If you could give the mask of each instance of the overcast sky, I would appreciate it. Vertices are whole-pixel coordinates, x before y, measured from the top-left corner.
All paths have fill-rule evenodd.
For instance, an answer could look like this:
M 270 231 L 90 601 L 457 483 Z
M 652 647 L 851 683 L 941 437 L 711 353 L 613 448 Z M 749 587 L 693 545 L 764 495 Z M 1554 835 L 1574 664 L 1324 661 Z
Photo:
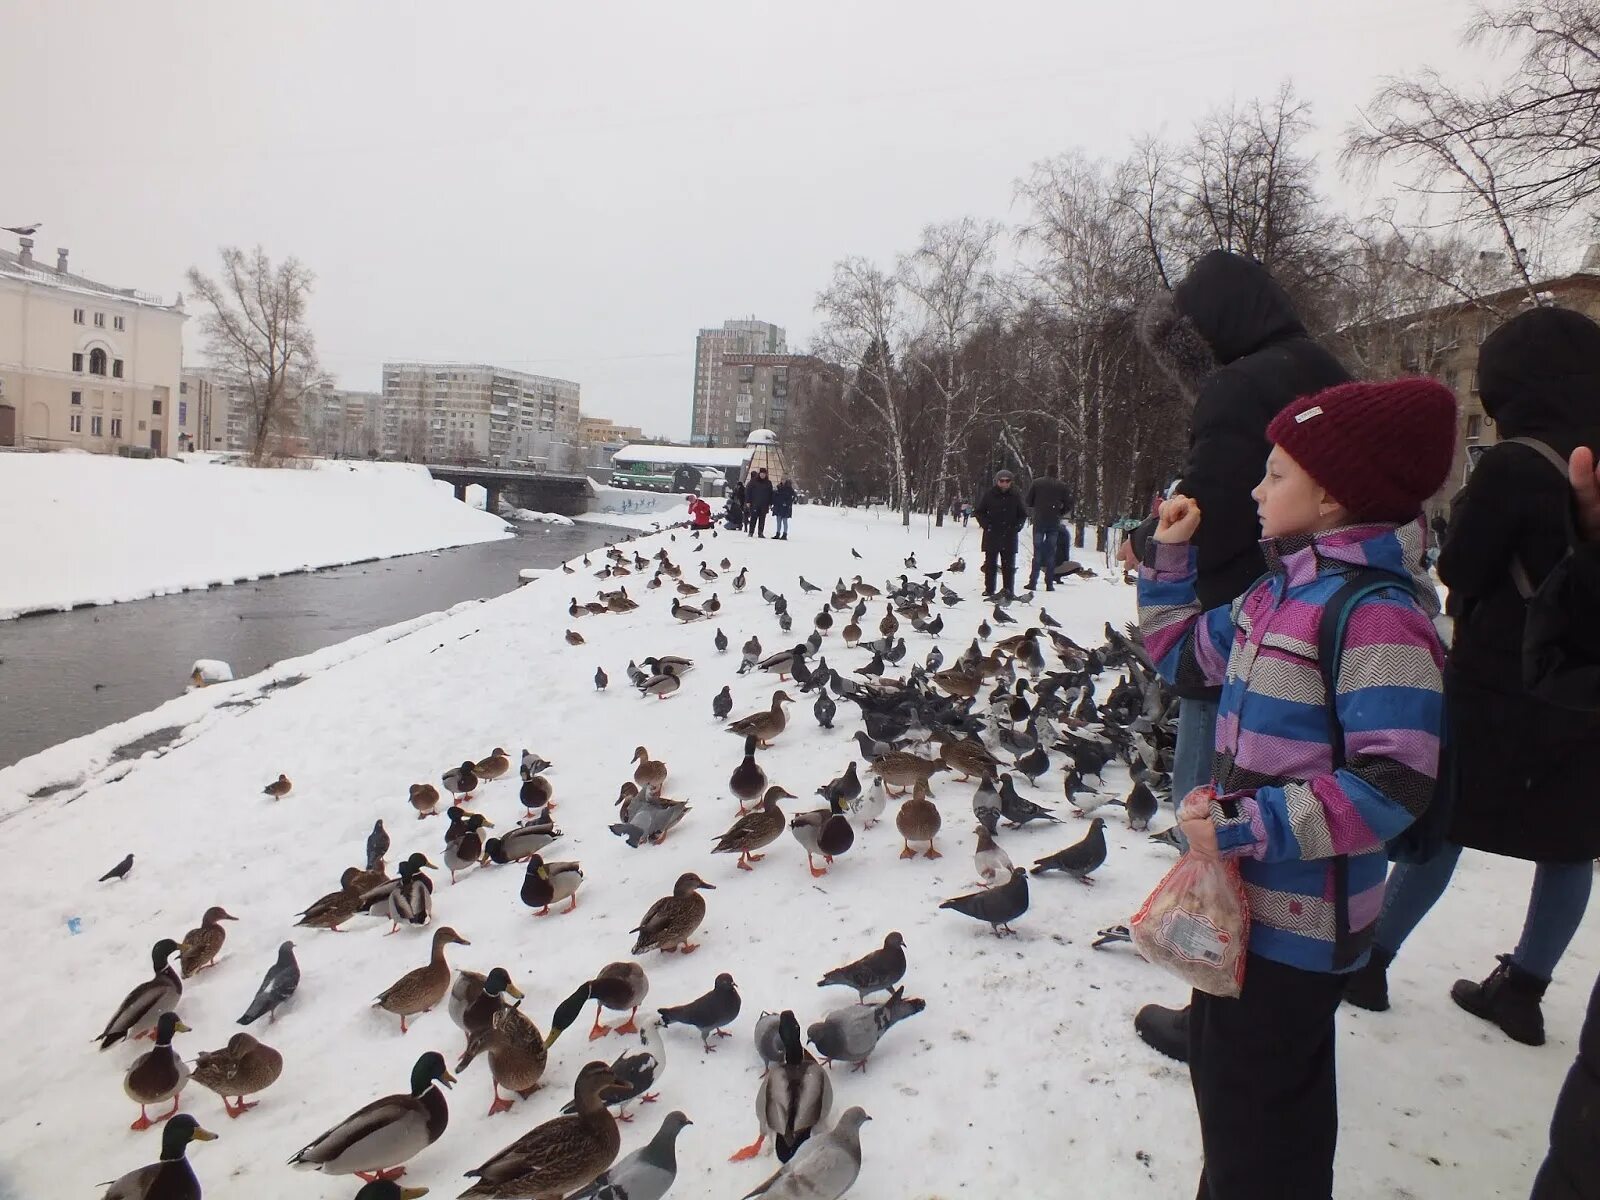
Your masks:
M 1287 78 L 1313 103 L 1329 191 L 1345 195 L 1331 162 L 1337 134 L 1384 74 L 1402 74 L 1422 63 L 1466 69 L 1456 35 L 1470 8 L 1463 0 L 1109 0 L 919 0 L 915 3 L 547 3 L 256 2 L 0 0 L 7 55 L 0 74 L 0 226 L 41 220 L 40 258 L 68 245 L 75 271 L 172 297 L 188 265 L 212 266 L 218 245 L 260 243 L 274 256 L 297 254 L 319 277 L 311 311 L 324 365 L 346 386 L 377 389 L 384 359 L 475 360 L 580 380 L 583 411 L 687 436 L 695 330 L 749 314 L 784 325 L 797 348 L 814 329 L 813 301 L 838 257 L 858 253 L 887 262 L 913 244 L 922 225 L 967 214 L 1013 220 L 1012 184 L 1035 161 L 1073 147 L 1116 158 L 1141 131 L 1182 132 L 1197 113 L 1231 98 L 1267 95 Z

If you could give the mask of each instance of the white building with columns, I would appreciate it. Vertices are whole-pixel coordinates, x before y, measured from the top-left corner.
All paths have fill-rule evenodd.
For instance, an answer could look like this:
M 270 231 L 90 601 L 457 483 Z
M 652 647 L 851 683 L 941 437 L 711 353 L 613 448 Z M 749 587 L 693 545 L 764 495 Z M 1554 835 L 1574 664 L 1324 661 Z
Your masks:
M 54 267 L 35 259 L 33 238 L 22 236 L 18 252 L 0 249 L 0 445 L 49 450 L 71 448 L 103 453 L 168 455 L 176 450 L 176 411 L 182 365 L 182 329 L 186 318 L 181 301 L 165 306 L 157 296 L 103 284 L 68 271 L 68 250 L 58 250 Z

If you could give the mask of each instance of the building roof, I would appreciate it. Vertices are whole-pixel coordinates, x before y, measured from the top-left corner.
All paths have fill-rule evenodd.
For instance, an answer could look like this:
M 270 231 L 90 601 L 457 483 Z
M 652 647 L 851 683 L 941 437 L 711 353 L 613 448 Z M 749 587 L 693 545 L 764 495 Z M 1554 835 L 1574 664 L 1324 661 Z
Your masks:
M 630 444 L 617 451 L 613 458 L 614 463 L 642 462 L 670 464 L 685 464 L 704 467 L 742 466 L 750 456 L 751 450 L 747 447 L 705 447 L 670 445 Z
M 159 296 L 129 288 L 117 288 L 68 272 L 59 272 L 37 259 L 31 264 L 23 264 L 20 253 L 0 249 L 0 276 L 31 284 L 45 286 L 69 292 L 109 299 L 143 307 L 181 312 L 181 301 L 171 306 L 164 305 Z

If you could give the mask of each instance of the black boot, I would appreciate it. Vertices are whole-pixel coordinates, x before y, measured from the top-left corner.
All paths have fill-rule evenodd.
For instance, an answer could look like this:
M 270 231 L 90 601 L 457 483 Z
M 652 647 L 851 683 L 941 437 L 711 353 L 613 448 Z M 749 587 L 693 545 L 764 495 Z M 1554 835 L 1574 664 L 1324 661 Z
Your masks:
M 1017 599 L 1015 592 L 1015 567 L 1003 568 L 1004 584 L 1004 600 L 1009 603 L 1014 603 Z
M 1390 1008 L 1386 973 L 1388 966 L 1393 962 L 1394 953 L 1374 944 L 1367 964 L 1347 976 L 1343 994 L 1344 1001 L 1356 1007 L 1373 1012 L 1384 1012 Z
M 1509 955 L 1499 955 L 1500 965 L 1481 983 L 1463 979 L 1452 985 L 1451 997 L 1458 1006 L 1472 1014 L 1497 1025 L 1512 1040 L 1531 1046 L 1544 1045 L 1545 1036 L 1541 1002 L 1549 981 L 1540 979 L 1513 963 Z
M 995 589 L 997 569 L 992 566 L 984 566 L 984 589 L 983 598 L 992 599 L 995 593 Z
M 1181 1063 L 1188 1063 L 1190 1008 L 1171 1009 L 1151 1004 L 1140 1008 L 1135 1017 L 1135 1029 L 1141 1039 L 1158 1052 Z

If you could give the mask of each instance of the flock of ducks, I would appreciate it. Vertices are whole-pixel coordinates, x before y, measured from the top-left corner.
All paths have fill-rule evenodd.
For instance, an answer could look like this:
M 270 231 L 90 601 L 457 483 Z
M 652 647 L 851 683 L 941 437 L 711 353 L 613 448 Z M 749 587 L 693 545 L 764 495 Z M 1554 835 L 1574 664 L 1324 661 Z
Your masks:
M 742 644 L 739 674 L 761 672 L 779 683 L 766 706 L 734 720 L 727 686 L 712 698 L 712 717 L 743 744 L 727 785 L 739 812 L 710 848 L 752 872 L 787 830 L 820 878 L 893 812 L 901 859 L 937 858 L 948 812 L 933 799 L 939 775 L 971 784 L 978 889 L 939 904 L 1007 936 L 1029 907 L 1029 870 L 1013 865 L 998 830 L 1058 824 L 1058 812 L 1017 794 L 1018 775 L 1033 784 L 1060 765 L 1064 803 L 1080 818 L 1120 803 L 1134 828 L 1147 828 L 1169 777 L 1173 704 L 1135 640 L 1107 626 L 1105 645 L 1089 650 L 1070 639 L 1047 611 L 1013 635 L 993 640 L 994 626 L 1022 624 L 997 604 L 969 645 L 947 664 L 939 644 L 897 674 L 908 653 L 903 627 L 938 638 L 946 609 L 964 599 L 941 578 L 966 569 L 961 559 L 920 579 L 836 581 L 805 639 L 767 654 L 755 635 Z M 434 925 L 434 873 L 524 865 L 518 896 L 536 917 L 575 912 L 584 878 L 581 863 L 544 857 L 561 837 L 549 761 L 524 749 L 517 770 L 522 816 L 507 830 L 467 806 L 484 785 L 512 775 L 512 756 L 499 747 L 443 771 L 438 784 L 413 783 L 406 799 L 419 822 L 436 815 L 448 795 L 441 847 L 409 854 L 388 873 L 389 834 L 380 818 L 367 838 L 364 860 L 300 913 L 297 928 L 336 933 L 370 915 L 398 930 L 433 925 L 428 958 L 372 999 L 407 1032 L 412 1019 L 444 1003 L 465 1041 L 453 1064 L 431 1048 L 414 1060 L 406 1089 L 362 1105 L 293 1154 L 291 1166 L 362 1180 L 359 1200 L 422 1196 L 426 1189 L 399 1186 L 407 1162 L 446 1133 L 450 1115 L 445 1093 L 481 1057 L 492 1082 L 491 1117 L 544 1086 L 550 1047 L 594 1003 L 589 1040 L 616 1033 L 630 1046 L 610 1062 L 591 1060 L 577 1074 L 568 1106 L 471 1170 L 462 1196 L 660 1200 L 676 1179 L 675 1141 L 691 1119 L 672 1110 L 646 1145 L 618 1161 L 628 1104 L 653 1102 L 667 1063 L 663 1028 L 693 1027 L 709 1055 L 742 1011 L 734 975 L 723 971 L 700 998 L 639 1016 L 651 987 L 640 955 L 693 955 L 714 885 L 690 869 L 638 919 L 629 954 L 578 985 L 554 1010 L 545 1033 L 523 1009 L 524 994 L 506 969 L 452 971 L 448 950 L 473 944 L 450 925 Z M 779 1168 L 750 1195 L 776 1200 L 836 1200 L 852 1188 L 860 1168 L 863 1109 L 851 1106 L 833 1121 L 832 1063 L 863 1070 L 885 1034 L 927 1004 L 905 994 L 906 939 L 891 930 L 876 949 L 825 974 L 817 986 L 854 989 L 857 1002 L 831 1011 L 803 1031 L 793 1009 L 760 1013 L 753 1038 L 764 1069 L 754 1100 L 758 1136 L 731 1159 L 752 1160 L 771 1141 Z M 127 994 L 98 1038 L 102 1050 L 144 1036 L 154 1043 L 125 1069 L 124 1091 L 141 1108 L 135 1131 L 165 1120 L 160 1159 L 111 1183 L 107 1200 L 198 1200 L 202 1189 L 186 1157 L 189 1144 L 215 1137 L 179 1108 L 183 1087 L 194 1082 L 219 1095 L 228 1118 L 243 1117 L 281 1077 L 283 1055 L 245 1031 L 187 1065 L 174 1047 L 184 986 L 218 961 L 233 914 L 213 905 L 181 940 L 160 939 L 151 950 L 151 976 Z M 790 815 L 781 805 L 800 798 L 769 777 L 758 756 L 791 729 L 791 707 L 805 698 L 823 729 L 849 704 L 860 710 L 854 757 Z M 641 743 L 631 757 L 610 830 L 634 848 L 663 845 L 692 807 L 665 796 L 671 769 Z M 662 544 L 652 557 L 610 546 L 600 578 L 652 573 L 645 590 L 673 585 L 670 616 L 683 623 L 716 618 L 719 593 L 689 606 L 700 591 Z M 1086 883 L 1106 859 L 1105 818 L 1094 815 L 1083 838 L 1033 860 L 1032 876 L 1061 872 Z M 273 1023 L 301 981 L 292 941 L 285 941 L 238 1024 Z M 626 677 L 642 696 L 664 701 L 683 692 L 696 664 L 682 655 L 657 655 L 627 664 Z M 625 584 L 567 608 L 574 620 L 637 610 Z M 1115 758 L 1131 765 L 1135 788 L 1124 800 L 1086 783 Z M 845 651 L 870 652 L 868 662 L 844 675 L 822 652 L 838 614 Z M 785 596 L 760 587 L 783 635 L 793 630 Z M 883 603 L 876 642 L 862 639 L 869 604 Z M 293 785 L 282 773 L 262 790 L 274 802 L 289 797 Z M 732 567 L 723 557 L 720 571 L 700 562 L 699 581 L 714 584 Z M 1099 700 L 1099 677 L 1111 667 L 1126 674 Z M 743 566 L 726 581 L 736 595 L 749 585 Z M 132 855 L 101 879 L 126 878 Z M 719 655 L 731 644 L 719 627 L 711 644 Z M 577 648 L 587 641 L 570 628 L 564 641 Z M 801 577 L 803 593 L 824 590 Z

